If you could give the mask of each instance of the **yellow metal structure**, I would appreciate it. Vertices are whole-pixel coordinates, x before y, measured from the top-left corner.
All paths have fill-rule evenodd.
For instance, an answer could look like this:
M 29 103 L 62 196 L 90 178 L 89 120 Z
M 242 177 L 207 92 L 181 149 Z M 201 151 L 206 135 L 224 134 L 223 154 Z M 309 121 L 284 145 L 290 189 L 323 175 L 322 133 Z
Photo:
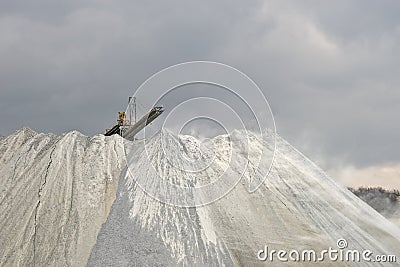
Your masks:
M 126 113 L 124 112 L 118 112 L 119 117 L 118 121 L 118 125 L 124 125 L 124 123 L 126 120 Z

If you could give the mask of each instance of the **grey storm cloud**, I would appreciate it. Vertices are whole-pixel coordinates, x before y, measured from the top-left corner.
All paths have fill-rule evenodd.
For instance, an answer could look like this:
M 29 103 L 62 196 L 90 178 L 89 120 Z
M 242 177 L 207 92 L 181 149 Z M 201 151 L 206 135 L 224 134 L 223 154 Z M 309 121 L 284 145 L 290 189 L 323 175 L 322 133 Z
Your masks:
M 360 166 L 400 161 L 398 117 L 400 113 L 400 16 L 400 1 L 363 1 L 359 0 L 317 1 L 161 1 L 157 3 L 148 1 L 65 1 L 4 1 L 0 3 L 0 106 L 1 134 L 5 135 L 23 126 L 28 126 L 37 131 L 60 133 L 75 129 L 90 135 L 101 133 L 115 121 L 117 112 L 125 109 L 127 99 L 146 78 L 167 66 L 190 60 L 210 60 L 229 64 L 248 74 L 260 87 L 268 99 L 275 116 L 278 132 L 312 158 L 326 167 L 347 163 Z

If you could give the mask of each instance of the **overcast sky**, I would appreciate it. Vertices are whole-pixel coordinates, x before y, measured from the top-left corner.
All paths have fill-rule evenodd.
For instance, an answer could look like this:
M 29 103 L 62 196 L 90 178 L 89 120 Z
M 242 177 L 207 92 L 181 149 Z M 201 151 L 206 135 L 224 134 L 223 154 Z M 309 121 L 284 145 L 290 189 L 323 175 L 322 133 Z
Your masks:
M 26 1 L 0 1 L 0 134 L 7 135 L 25 125 L 37 131 L 59 133 L 74 130 L 90 135 L 101 133 L 115 121 L 117 112 L 125 109 L 127 98 L 149 76 L 167 66 L 191 60 L 210 60 L 229 64 L 248 74 L 260 87 L 268 99 L 275 116 L 278 133 L 344 183 L 357 176 L 356 183 L 385 184 L 400 186 L 400 103 L 400 0 L 281 1 L 186 1 L 116 1 L 98 0 L 84 1 L 70 0 L 54 1 L 50 0 Z

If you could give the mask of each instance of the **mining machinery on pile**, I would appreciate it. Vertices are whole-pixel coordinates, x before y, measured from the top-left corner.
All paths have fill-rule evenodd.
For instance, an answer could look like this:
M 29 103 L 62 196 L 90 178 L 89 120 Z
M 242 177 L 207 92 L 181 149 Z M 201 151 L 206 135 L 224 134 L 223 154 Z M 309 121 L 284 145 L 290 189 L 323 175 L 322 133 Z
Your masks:
M 116 134 L 120 135 L 126 139 L 133 141 L 135 137 L 135 135 L 148 125 L 163 113 L 164 111 L 163 107 L 159 106 L 154 107 L 138 120 L 136 121 L 136 98 L 129 98 L 129 110 L 130 116 L 129 121 L 126 117 L 126 112 L 118 112 L 118 118 L 117 123 L 111 128 L 106 130 L 105 135 L 110 136 Z M 134 113 L 134 118 L 135 116 L 134 122 L 132 116 L 132 110 Z

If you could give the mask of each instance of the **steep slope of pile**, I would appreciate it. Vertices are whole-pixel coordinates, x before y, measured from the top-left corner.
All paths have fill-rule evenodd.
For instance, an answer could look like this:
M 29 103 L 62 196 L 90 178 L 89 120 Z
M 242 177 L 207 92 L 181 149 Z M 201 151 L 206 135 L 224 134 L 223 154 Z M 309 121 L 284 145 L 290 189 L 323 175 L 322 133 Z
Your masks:
M 375 254 L 387 254 L 400 256 L 400 230 L 349 191 L 336 183 L 303 155 L 282 139 L 278 137 L 276 155 L 272 170 L 264 184 L 254 193 L 248 193 L 248 180 L 257 173 L 251 170 L 247 171 L 241 182 L 226 196 L 211 204 L 200 207 L 184 208 L 164 204 L 142 190 L 143 187 L 158 192 L 163 192 L 165 181 L 181 185 L 194 185 L 209 182 L 225 170 L 224 166 L 229 162 L 229 153 L 225 153 L 231 145 L 231 139 L 224 136 L 215 137 L 214 142 L 218 146 L 214 162 L 205 170 L 200 172 L 200 176 L 194 177 L 181 170 L 185 164 L 179 159 L 213 155 L 202 151 L 195 152 L 201 147 L 201 142 L 192 137 L 182 136 L 177 138 L 165 130 L 146 142 L 135 142 L 132 146 L 131 156 L 128 157 L 129 171 L 122 174 L 116 199 L 106 222 L 103 226 L 89 260 L 89 266 L 238 266 L 256 266 L 266 264 L 257 260 L 257 252 L 266 245 L 271 249 L 300 250 L 313 249 L 319 252 L 330 247 L 337 250 L 336 241 L 343 237 L 348 243 L 348 249 L 370 250 Z M 262 147 L 272 150 L 272 146 L 252 136 L 249 146 L 251 153 L 259 153 Z M 240 141 L 238 147 L 232 147 L 236 154 L 244 156 L 241 144 L 248 142 L 245 132 L 234 132 L 231 137 Z M 327 266 L 380 266 L 378 263 L 365 263 L 331 262 L 327 259 L 322 265 Z M 231 178 L 235 180 L 240 173 L 236 167 L 238 162 L 230 162 L 234 165 Z M 259 173 L 267 173 L 268 165 L 261 163 Z M 183 197 L 192 197 L 194 202 L 202 197 L 194 193 Z M 280 266 L 284 263 L 276 261 L 267 263 L 272 266 Z M 175 195 L 171 192 L 170 198 L 181 198 L 183 195 Z M 290 262 L 285 265 L 296 266 L 300 263 Z M 242 158 L 237 160 L 244 163 L 248 158 Z M 159 173 L 167 174 L 161 179 Z
M 50 134 L 39 134 L 27 128 L 23 128 L 11 135 L 0 140 L 0 266 L 81 266 L 85 265 L 102 223 L 106 221 L 111 206 L 115 198 L 115 193 L 122 164 L 119 160 L 119 156 L 123 154 L 121 139 L 117 137 L 106 138 L 100 135 L 92 138 L 87 137 L 77 132 L 71 132 L 61 136 L 57 136 Z

